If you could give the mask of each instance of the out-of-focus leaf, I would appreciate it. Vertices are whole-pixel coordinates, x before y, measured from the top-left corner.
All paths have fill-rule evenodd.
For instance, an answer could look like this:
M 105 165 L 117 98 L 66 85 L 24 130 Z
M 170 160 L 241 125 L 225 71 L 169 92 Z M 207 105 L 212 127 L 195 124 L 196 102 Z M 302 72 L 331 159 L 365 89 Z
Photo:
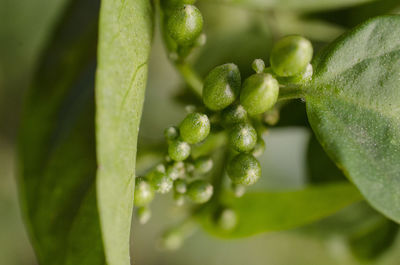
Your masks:
M 294 228 L 315 221 L 332 214 L 346 206 L 362 199 L 362 197 L 355 187 L 347 183 L 339 183 L 329 185 L 309 187 L 301 190 L 282 192 L 249 193 L 240 198 L 235 198 L 231 196 L 224 197 L 223 204 L 233 209 L 238 216 L 238 224 L 236 228 L 231 231 L 224 231 L 217 227 L 213 221 L 213 209 L 205 208 L 204 212 L 200 212 L 199 219 L 205 230 L 217 236 L 227 238 L 237 238 L 249 236 L 264 232 L 281 230 Z
M 104 0 L 101 5 L 100 20 L 100 31 L 98 53 L 98 64 L 96 84 L 96 122 L 98 167 L 97 178 L 97 193 L 101 225 L 107 264 L 112 265 L 125 265 L 130 264 L 129 246 L 131 221 L 134 195 L 135 171 L 138 132 L 144 98 L 147 75 L 148 58 L 150 53 L 153 27 L 153 13 L 151 2 L 147 0 L 126 1 L 122 0 Z
M 333 43 L 319 55 L 313 63 L 315 71 L 312 80 L 305 88 L 307 111 L 310 123 L 318 139 L 328 154 L 359 189 L 372 206 L 393 220 L 400 222 L 400 142 L 400 16 L 385 16 L 368 21 L 346 34 Z
M 67 11 L 43 57 L 32 86 L 28 93 L 22 121 L 19 142 L 19 181 L 21 204 L 30 236 L 40 264 L 47 265 L 64 264 L 68 265 L 79 264 L 95 265 L 104 264 L 104 257 L 96 199 L 95 179 L 96 168 L 94 124 L 94 92 L 95 58 L 98 14 L 93 9 L 99 9 L 99 1 L 85 0 L 83 1 L 74 1 Z
M 306 158 L 307 158 L 308 173 L 309 181 L 314 184 L 336 181 L 345 181 L 346 177 L 343 174 L 330 159 L 325 152 L 313 134 L 309 139 L 307 154 Z
M 353 27 L 359 24 L 372 17 L 392 13 L 396 8 L 400 7 L 400 2 L 397 0 L 380 0 L 376 1 L 368 2 L 362 5 L 342 9 L 334 11 L 310 14 L 307 16 L 310 18 L 316 18 L 320 19 L 343 26 L 349 28 Z
M 369 261 L 377 259 L 390 249 L 398 235 L 399 225 L 389 220 L 382 216 L 371 220 L 367 223 L 362 224 L 357 231 L 350 236 L 349 241 L 349 246 L 353 254 L 359 259 L 365 261 Z
M 22 101 L 23 92 L 27 89 L 32 78 L 33 71 L 41 53 L 65 8 L 66 4 L 73 1 L 67 0 L 37 0 L 33 1 L 29 0 L 21 0 L 17 1 L 9 0 L 2 0 L 0 3 L 0 133 L 14 140 L 19 122 L 20 108 Z M 8 111 L 12 107 L 12 112 Z
M 301 11 L 329 10 L 334 9 L 357 5 L 370 2 L 376 1 L 378 0 L 277 0 L 219 0 L 217 1 L 213 0 L 213 2 L 228 4 L 234 4 L 256 9 L 279 9 Z

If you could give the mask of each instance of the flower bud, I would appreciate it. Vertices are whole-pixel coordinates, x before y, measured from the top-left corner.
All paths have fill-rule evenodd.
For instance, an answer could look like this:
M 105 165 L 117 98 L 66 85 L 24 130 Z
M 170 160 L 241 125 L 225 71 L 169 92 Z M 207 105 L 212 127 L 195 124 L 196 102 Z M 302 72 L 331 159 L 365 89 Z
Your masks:
M 312 45 L 310 41 L 305 38 L 301 36 L 295 35 L 291 35 L 283 38 L 276 43 L 273 48 L 271 54 L 270 59 L 270 63 L 273 71 L 278 75 L 283 77 L 292 76 L 299 74 L 304 71 L 307 65 L 311 62 L 313 51 Z
M 239 95 L 241 84 L 241 80 L 240 73 L 238 67 L 234 64 L 230 63 L 215 67 L 206 77 L 204 82 L 203 95 L 203 101 L 206 106 L 210 109 L 215 111 L 223 109 L 232 104 Z
M 240 101 L 243 106 L 250 115 L 254 115 L 263 113 L 269 109 L 274 106 L 277 101 L 279 92 L 279 86 L 278 82 L 272 75 L 265 73 L 261 73 L 259 74 L 255 74 L 246 79 L 243 85 L 240 97 Z

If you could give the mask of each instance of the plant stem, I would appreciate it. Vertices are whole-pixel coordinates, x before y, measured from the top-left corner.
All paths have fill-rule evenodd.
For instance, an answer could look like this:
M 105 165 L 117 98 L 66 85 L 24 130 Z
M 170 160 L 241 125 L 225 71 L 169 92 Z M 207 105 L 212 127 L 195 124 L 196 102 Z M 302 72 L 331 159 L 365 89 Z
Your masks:
M 175 65 L 177 69 L 191 90 L 201 99 L 202 95 L 203 82 L 202 80 L 199 76 L 193 69 L 190 65 L 185 62 L 176 62 Z
M 301 88 L 301 86 L 289 85 L 288 86 L 284 86 L 280 87 L 278 101 L 283 100 L 296 99 L 301 98 L 304 96 L 304 92 Z

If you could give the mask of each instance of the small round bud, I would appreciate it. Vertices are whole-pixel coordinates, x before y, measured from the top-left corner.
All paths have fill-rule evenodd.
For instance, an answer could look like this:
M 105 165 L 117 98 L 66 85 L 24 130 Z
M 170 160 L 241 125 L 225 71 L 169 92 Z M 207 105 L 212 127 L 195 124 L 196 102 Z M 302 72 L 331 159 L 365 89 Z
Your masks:
M 229 231 L 233 230 L 236 226 L 238 222 L 238 217 L 236 213 L 233 209 L 228 208 L 224 208 L 217 212 L 216 221 L 216 223 L 220 229 L 227 231 Z
M 255 74 L 246 79 L 243 85 L 240 97 L 240 101 L 243 106 L 250 115 L 254 115 L 263 113 L 269 109 L 274 106 L 277 101 L 279 92 L 279 83 L 272 75 L 264 73 Z
M 195 168 L 196 171 L 201 174 L 205 174 L 209 172 L 210 172 L 213 167 L 213 161 L 211 158 L 211 157 L 204 156 L 197 159 L 194 164 Z
M 271 126 L 273 126 L 277 124 L 280 118 L 280 113 L 278 109 L 276 108 L 272 108 L 263 114 L 263 118 L 262 118 L 265 123 Z
M 186 193 L 187 189 L 187 186 L 186 181 L 185 181 L 181 179 L 178 179 L 174 181 L 174 190 L 178 193 L 182 194 Z
M 150 208 L 145 206 L 146 207 L 141 207 L 137 209 L 137 216 L 140 223 L 140 224 L 144 224 L 148 222 L 151 217 L 151 212 Z
M 236 197 L 238 198 L 243 196 L 246 190 L 245 186 L 238 184 L 236 184 L 232 183 L 232 189 L 235 196 Z
M 185 167 L 184 163 L 180 161 L 181 162 L 176 162 L 169 166 L 168 167 L 166 173 L 172 180 L 175 180 L 179 178 L 183 178 L 185 175 Z
M 229 140 L 232 148 L 237 151 L 240 152 L 247 152 L 252 150 L 256 144 L 257 140 L 257 133 L 255 129 L 251 125 L 247 123 L 242 123 L 244 124 L 238 124 L 233 127 L 229 134 Z
M 210 122 L 207 115 L 199 113 L 189 113 L 186 117 L 182 122 L 179 128 L 181 136 L 183 140 L 190 144 L 194 144 L 200 142 L 205 139 L 208 135 L 210 131 Z
M 248 119 L 247 113 L 243 106 L 239 104 L 234 104 L 224 109 L 221 113 L 222 125 L 226 128 L 230 127 L 233 125 L 246 122 Z
M 203 180 L 196 180 L 189 184 L 187 192 L 187 194 L 192 201 L 196 203 L 204 203 L 208 201 L 212 196 L 213 192 L 213 186 L 209 183 Z
M 179 132 L 178 128 L 174 126 L 171 126 L 167 128 L 164 131 L 164 135 L 167 141 L 172 141 L 178 138 L 179 136 Z
M 215 111 L 224 109 L 235 101 L 239 94 L 241 85 L 241 80 L 240 73 L 238 67 L 234 64 L 230 63 L 215 67 L 206 77 L 204 82 L 203 95 L 203 101 L 206 106 L 210 109 Z
M 228 163 L 227 172 L 229 176 L 234 184 L 251 185 L 255 183 L 260 178 L 261 174 L 261 167 L 257 159 L 253 155 L 243 153 L 236 156 Z
M 136 182 L 134 194 L 134 204 L 139 207 L 145 206 L 148 204 L 153 200 L 154 196 L 154 190 L 152 186 L 146 180 L 138 178 Z
M 181 247 L 184 240 L 184 233 L 180 230 L 182 229 L 174 228 L 166 231 L 163 234 L 160 241 L 160 245 L 163 249 L 170 250 L 176 250 L 180 248 Z
M 293 76 L 299 74 L 304 71 L 307 65 L 311 62 L 313 51 L 312 45 L 310 41 L 305 38 L 301 36 L 295 35 L 291 35 L 283 38 L 276 43 L 273 48 L 271 54 L 270 59 L 270 63 L 273 70 L 277 75 L 285 77 L 289 76 Z
M 263 60 L 261 59 L 255 59 L 252 64 L 252 69 L 257 73 L 261 73 L 263 72 L 265 68 L 265 64 Z
M 185 165 L 185 169 L 188 174 L 190 174 L 194 172 L 195 168 L 194 164 L 190 162 L 186 162 Z
M 156 170 L 153 170 L 148 176 L 149 179 L 151 184 L 155 190 L 156 192 L 164 194 L 170 191 L 173 185 L 173 180 L 164 173 Z
M 265 141 L 260 137 L 258 137 L 257 142 L 252 152 L 252 153 L 254 157 L 258 157 L 262 155 L 264 153 L 265 149 Z
M 198 46 L 202 46 L 206 44 L 207 40 L 207 36 L 203 33 L 196 39 L 196 41 L 195 45 Z
M 182 161 L 188 158 L 190 154 L 191 150 L 191 149 L 190 145 L 186 142 L 185 142 L 178 139 L 169 143 L 168 149 L 168 153 L 172 160 L 173 159 L 175 161 Z
M 173 196 L 175 203 L 177 206 L 181 206 L 183 205 L 185 201 L 185 197 L 184 194 L 176 192 L 175 191 Z
M 175 40 L 178 45 L 187 46 L 193 43 L 202 32 L 203 22 L 203 18 L 201 13 L 199 9 L 194 6 L 189 4 L 185 4 L 173 11 L 168 19 L 167 24 L 167 30 L 171 38 Z

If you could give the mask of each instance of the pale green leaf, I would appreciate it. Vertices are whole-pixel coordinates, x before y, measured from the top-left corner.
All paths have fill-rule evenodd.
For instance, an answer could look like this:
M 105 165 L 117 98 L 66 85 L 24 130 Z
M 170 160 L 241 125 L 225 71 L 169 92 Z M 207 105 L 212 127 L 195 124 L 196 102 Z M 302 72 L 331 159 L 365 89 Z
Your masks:
M 98 51 L 98 64 L 96 84 L 96 121 L 98 165 L 97 182 L 97 191 L 101 225 L 107 261 L 108 265 L 123 265 L 130 264 L 129 250 L 130 232 L 133 203 L 137 138 L 144 97 L 147 75 L 148 57 L 150 52 L 153 26 L 151 2 L 147 0 L 104 0 L 101 7 L 100 18 L 100 31 Z
M 344 172 L 355 184 L 371 205 L 391 219 L 400 223 L 400 87 L 400 16 L 385 16 L 370 20 L 341 37 L 327 48 L 314 62 L 315 73 L 312 82 L 307 86 L 306 91 L 307 112 L 310 123 L 319 141 L 330 156 Z
M 199 219 L 205 229 L 211 233 L 218 236 L 228 238 L 236 238 L 249 236 L 264 232 L 282 230 L 294 228 L 315 221 L 332 214 L 346 206 L 362 199 L 362 197 L 355 187 L 348 183 L 334 184 L 308 187 L 301 190 L 277 192 L 249 193 L 240 198 L 235 198 L 231 196 L 224 197 L 223 204 L 233 209 L 238 214 L 238 225 L 233 231 L 225 231 L 218 228 L 213 221 L 213 216 L 214 209 L 206 208 L 200 215 Z

